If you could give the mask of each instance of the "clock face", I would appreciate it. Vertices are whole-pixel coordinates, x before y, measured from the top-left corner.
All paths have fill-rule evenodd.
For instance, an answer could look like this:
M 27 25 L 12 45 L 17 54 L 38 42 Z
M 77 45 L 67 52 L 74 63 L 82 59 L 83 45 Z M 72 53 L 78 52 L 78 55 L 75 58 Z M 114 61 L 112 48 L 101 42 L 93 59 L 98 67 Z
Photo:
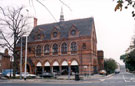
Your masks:
M 76 33 L 75 29 L 74 31 L 73 29 L 71 32 L 71 35 L 75 35 Z
M 57 37 L 57 32 L 54 32 L 53 35 L 53 37 Z

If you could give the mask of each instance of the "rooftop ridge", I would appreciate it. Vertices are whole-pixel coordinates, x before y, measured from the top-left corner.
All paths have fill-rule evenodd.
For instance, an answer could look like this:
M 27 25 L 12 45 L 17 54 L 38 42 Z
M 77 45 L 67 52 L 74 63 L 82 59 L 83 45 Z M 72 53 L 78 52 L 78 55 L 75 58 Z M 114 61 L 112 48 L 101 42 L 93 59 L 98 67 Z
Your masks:
M 81 18 L 75 19 L 64 21 L 63 22 L 63 23 L 73 21 L 83 20 L 88 19 L 95 19 L 93 17 L 89 17 L 87 18 Z M 55 22 L 53 23 L 49 23 L 37 25 L 37 26 L 33 28 L 35 28 L 39 26 L 49 25 L 56 24 L 60 24 L 60 22 Z

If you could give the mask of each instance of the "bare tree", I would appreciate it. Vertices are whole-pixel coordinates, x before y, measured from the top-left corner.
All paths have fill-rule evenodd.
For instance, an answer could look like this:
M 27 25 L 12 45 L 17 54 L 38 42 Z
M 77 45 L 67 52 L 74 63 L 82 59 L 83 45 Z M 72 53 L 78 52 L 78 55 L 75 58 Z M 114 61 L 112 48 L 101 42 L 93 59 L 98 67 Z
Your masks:
M 0 7 L 0 15 L 1 13 L 0 18 L 0 36 L 1 34 L 0 41 L 1 41 L 0 44 L 1 47 L 5 47 L 9 49 L 12 53 L 14 58 L 13 67 L 13 75 L 15 78 L 15 74 L 17 70 L 17 59 L 20 59 L 18 58 L 17 57 L 17 49 L 16 51 L 17 44 L 20 39 L 28 30 L 27 30 L 29 27 L 29 22 L 28 24 L 29 20 L 28 22 L 29 17 L 28 16 L 24 16 L 24 12 L 23 7 L 17 8 L 18 9 L 9 7 L 8 8 L 4 9 L 5 8 Z

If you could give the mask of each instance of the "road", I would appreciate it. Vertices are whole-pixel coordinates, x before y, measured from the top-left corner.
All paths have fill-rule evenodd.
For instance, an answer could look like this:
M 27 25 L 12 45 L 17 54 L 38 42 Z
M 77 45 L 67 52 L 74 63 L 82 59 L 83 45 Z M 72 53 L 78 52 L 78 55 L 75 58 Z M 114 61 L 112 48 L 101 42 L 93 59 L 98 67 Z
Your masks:
M 20 83 L 15 83 L 17 82 L 12 83 L 8 82 L 9 83 L 0 83 L 0 86 L 135 86 L 135 78 L 134 74 L 132 74 L 124 71 L 126 70 L 123 68 L 122 67 L 121 72 L 122 73 L 118 74 L 108 77 L 102 78 L 102 79 L 100 78 L 94 81 L 89 80 L 83 81 L 76 81 L 60 82 L 53 82 L 49 83 L 45 82 L 33 83 L 35 82 L 31 83 L 24 83 L 26 82 Z

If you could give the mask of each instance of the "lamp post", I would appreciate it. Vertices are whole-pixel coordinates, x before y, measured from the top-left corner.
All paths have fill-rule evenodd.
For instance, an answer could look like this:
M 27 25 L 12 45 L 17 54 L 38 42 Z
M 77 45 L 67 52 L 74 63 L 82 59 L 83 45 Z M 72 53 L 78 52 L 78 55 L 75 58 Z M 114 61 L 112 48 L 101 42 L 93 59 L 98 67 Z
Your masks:
M 22 79 L 22 36 L 21 38 L 21 46 L 20 59 L 20 79 Z
M 71 61 L 69 59 L 68 64 L 68 80 L 70 80 L 70 71 L 71 73 L 70 67 Z
M 26 76 L 27 66 L 27 37 L 26 35 L 26 39 L 25 50 L 25 67 L 24 76 L 24 80 L 26 80 Z

